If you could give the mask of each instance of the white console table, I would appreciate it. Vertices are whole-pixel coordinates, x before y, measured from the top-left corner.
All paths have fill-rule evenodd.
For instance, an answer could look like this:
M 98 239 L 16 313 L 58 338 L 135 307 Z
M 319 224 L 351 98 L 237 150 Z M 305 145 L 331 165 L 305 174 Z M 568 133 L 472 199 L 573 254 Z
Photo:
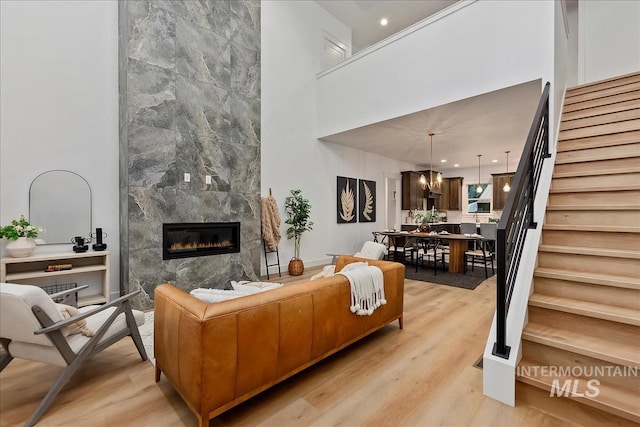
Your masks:
M 27 284 L 40 285 L 38 286 L 59 284 L 65 282 L 75 282 L 79 285 L 88 284 L 89 288 L 81 291 L 78 297 L 78 306 L 106 303 L 109 298 L 109 251 L 90 251 L 82 253 L 61 253 L 34 255 L 22 258 L 5 257 L 0 260 L 0 282 L 6 283 Z M 48 265 L 71 264 L 72 268 L 68 270 L 46 272 Z

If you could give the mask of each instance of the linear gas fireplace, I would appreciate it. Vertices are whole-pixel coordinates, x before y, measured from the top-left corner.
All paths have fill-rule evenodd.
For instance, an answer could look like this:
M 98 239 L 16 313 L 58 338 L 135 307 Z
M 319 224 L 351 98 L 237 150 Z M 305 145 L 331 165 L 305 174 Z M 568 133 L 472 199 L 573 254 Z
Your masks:
M 163 260 L 179 258 L 205 256 L 240 252 L 240 222 L 227 222 L 225 223 L 179 223 L 163 224 Z

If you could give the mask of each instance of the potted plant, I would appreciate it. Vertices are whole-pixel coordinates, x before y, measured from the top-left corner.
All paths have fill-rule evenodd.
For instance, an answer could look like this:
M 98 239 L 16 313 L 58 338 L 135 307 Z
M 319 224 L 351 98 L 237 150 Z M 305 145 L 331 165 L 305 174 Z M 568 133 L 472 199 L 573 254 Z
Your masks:
M 31 255 L 36 246 L 33 239 L 37 237 L 39 232 L 43 232 L 45 229 L 30 224 L 22 214 L 19 220 L 12 220 L 10 224 L 0 228 L 0 238 L 7 238 L 9 241 L 6 246 L 8 254 L 13 257 L 27 257 Z
M 291 225 L 287 230 L 287 239 L 294 239 L 294 256 L 289 263 L 288 270 L 291 275 L 301 275 L 304 271 L 304 265 L 300 257 L 300 241 L 302 233 L 312 230 L 313 223 L 310 219 L 310 212 L 311 206 L 309 200 L 305 198 L 301 195 L 301 190 L 297 189 L 290 191 L 292 195 L 285 198 L 285 212 L 288 216 L 284 223 Z

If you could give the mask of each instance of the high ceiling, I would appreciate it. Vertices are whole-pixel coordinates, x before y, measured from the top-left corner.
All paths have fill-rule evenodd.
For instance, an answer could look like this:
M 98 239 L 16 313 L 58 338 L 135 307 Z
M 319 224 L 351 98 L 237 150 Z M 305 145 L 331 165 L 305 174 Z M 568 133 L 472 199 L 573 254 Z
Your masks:
M 417 164 L 421 168 L 430 166 L 429 133 L 434 131 L 433 144 L 433 168 L 452 176 L 455 170 L 454 165 L 458 164 L 459 169 L 477 167 L 478 161 L 477 155 L 482 154 L 482 164 L 506 165 L 505 151 L 509 150 L 509 170 L 515 170 L 541 93 L 541 82 L 537 80 L 485 94 L 321 138 L 323 140 L 345 145 L 382 156 Z M 352 29 L 352 44 L 354 53 L 391 35 L 455 3 L 455 0 L 315 0 L 319 5 Z M 388 18 L 388 26 L 380 26 L 381 18 Z M 440 163 L 443 158 L 447 163 Z
M 316 0 L 317 3 L 343 23 L 352 29 L 352 52 L 354 53 L 422 20 L 447 7 L 457 2 L 457 0 Z M 389 23 L 385 26 L 379 25 L 382 18 L 386 18 Z

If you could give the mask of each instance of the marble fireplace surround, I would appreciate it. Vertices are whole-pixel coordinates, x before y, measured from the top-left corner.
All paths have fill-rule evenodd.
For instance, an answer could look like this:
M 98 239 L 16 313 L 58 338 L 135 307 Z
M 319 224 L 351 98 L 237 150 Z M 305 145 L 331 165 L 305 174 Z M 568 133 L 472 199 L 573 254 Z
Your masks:
M 223 287 L 231 280 L 254 280 L 258 277 L 261 248 L 260 229 L 260 0 L 205 0 L 182 2 L 163 0 L 127 0 L 119 3 L 120 183 L 120 292 L 143 290 L 132 304 L 139 309 L 153 309 L 153 291 L 159 284 L 170 282 L 186 291 L 200 287 Z M 202 257 L 162 260 L 162 223 L 241 222 L 240 252 Z M 190 173 L 190 182 L 184 180 L 184 173 Z

